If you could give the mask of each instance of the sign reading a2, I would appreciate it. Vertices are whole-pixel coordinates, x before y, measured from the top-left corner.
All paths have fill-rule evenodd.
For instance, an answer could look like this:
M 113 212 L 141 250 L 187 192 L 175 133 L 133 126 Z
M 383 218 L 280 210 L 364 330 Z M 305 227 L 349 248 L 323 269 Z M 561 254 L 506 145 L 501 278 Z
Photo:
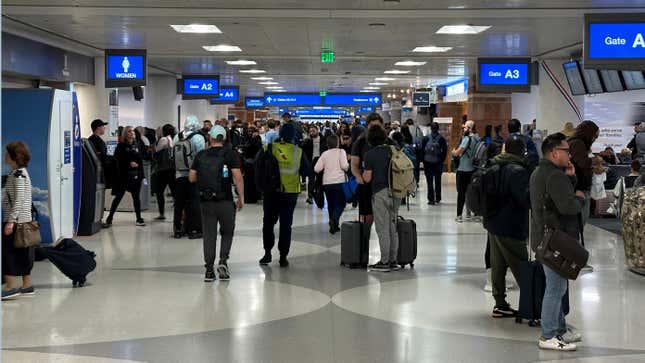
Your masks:
M 201 89 L 203 91 L 211 91 L 213 90 L 213 86 L 212 83 L 203 83 Z

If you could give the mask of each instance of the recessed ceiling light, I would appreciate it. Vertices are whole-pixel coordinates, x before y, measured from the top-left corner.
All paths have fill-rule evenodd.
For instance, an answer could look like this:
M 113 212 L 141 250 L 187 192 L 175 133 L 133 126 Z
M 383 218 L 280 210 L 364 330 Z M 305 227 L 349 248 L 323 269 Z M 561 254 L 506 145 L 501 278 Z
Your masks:
M 369 87 L 365 87 L 362 89 L 369 90 L 378 90 L 382 89 L 380 87 L 370 86 Z
M 266 71 L 265 70 L 255 69 L 249 69 L 247 70 L 241 70 L 238 72 L 242 73 L 255 74 L 266 73 Z
M 423 61 L 400 61 L 395 63 L 395 66 L 421 66 L 427 64 L 427 62 Z
M 267 77 L 263 76 L 261 77 L 251 77 L 252 80 L 265 81 L 269 81 L 274 79 L 271 77 Z
M 487 30 L 491 28 L 491 26 L 483 26 L 461 25 L 447 25 L 442 27 L 435 33 L 440 34 L 478 34 Z
M 412 52 L 446 52 L 452 49 L 452 47 L 448 47 L 428 46 L 420 46 L 422 47 L 417 47 L 412 50 Z
M 264 82 L 260 82 L 257 84 L 266 85 L 277 85 L 280 83 L 276 82 L 270 81 L 266 81 Z
M 275 90 L 271 91 L 273 92 L 286 92 L 286 90 L 284 89 L 277 89 Z
M 373 83 L 369 83 L 369 85 L 374 86 L 383 86 L 388 85 L 388 83 L 380 82 L 371 82 Z
M 248 60 L 237 60 L 233 61 L 226 61 L 227 64 L 232 65 L 244 66 L 249 65 L 254 65 L 258 64 L 254 61 Z
M 203 49 L 210 52 L 240 52 L 243 50 L 237 46 L 227 45 L 221 44 L 223 45 L 209 46 L 203 46 Z
M 371 93 L 374 91 L 372 90 L 367 89 L 364 89 L 360 90 L 360 92 L 365 93 Z
M 399 70 L 393 69 L 395 70 L 387 70 L 383 72 L 386 74 L 407 74 L 411 72 L 409 71 Z
M 223 33 L 218 27 L 214 25 L 198 24 L 189 24 L 187 25 L 170 25 L 174 30 L 180 33 L 198 33 L 202 34 L 207 33 Z
M 280 86 L 268 86 L 264 88 L 267 88 L 265 89 L 275 90 L 284 89 L 284 87 Z
M 376 80 L 374 81 L 392 81 L 396 80 L 396 78 L 386 77 L 379 77 L 374 79 Z

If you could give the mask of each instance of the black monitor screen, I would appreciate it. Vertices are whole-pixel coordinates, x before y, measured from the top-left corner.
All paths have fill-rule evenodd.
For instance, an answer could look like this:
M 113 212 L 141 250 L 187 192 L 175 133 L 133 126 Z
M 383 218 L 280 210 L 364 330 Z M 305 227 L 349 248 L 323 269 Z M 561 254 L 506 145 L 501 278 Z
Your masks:
M 618 71 L 614 70 L 600 70 L 600 73 L 604 86 L 606 92 L 614 92 L 625 91 Z
M 413 105 L 416 106 L 423 106 L 428 107 L 430 104 L 430 94 L 421 92 L 419 93 L 413 93 Z
M 570 87 L 572 95 L 583 95 L 587 93 L 578 61 L 572 61 L 563 64 L 564 71 Z
M 645 88 L 645 77 L 643 76 L 643 72 L 639 71 L 622 71 L 622 75 L 624 80 L 626 89 L 631 90 L 641 89 Z

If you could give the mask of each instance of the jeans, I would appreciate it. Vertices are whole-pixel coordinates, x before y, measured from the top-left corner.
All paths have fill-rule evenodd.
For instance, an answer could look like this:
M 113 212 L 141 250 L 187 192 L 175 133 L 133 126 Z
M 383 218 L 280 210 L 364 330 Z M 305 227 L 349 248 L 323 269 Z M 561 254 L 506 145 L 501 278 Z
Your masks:
M 491 256 L 491 269 L 492 293 L 498 307 L 502 307 L 510 305 L 506 302 L 506 276 L 507 270 L 509 267 L 519 286 L 520 276 L 520 264 L 528 259 L 527 242 L 511 238 L 488 233 L 490 242 Z
M 424 163 L 424 171 L 428 187 L 428 194 L 427 198 L 429 202 L 441 202 L 441 178 L 443 170 L 443 164 L 439 163 Z
M 271 251 L 275 244 L 275 239 L 274 226 L 279 220 L 280 224 L 279 234 L 278 247 L 281 257 L 286 257 L 289 252 L 291 240 L 293 217 L 299 193 L 265 193 L 263 201 L 263 244 L 264 248 L 267 253 Z
M 235 226 L 236 208 L 232 200 L 226 200 L 222 201 L 202 201 L 200 204 L 203 229 L 203 245 L 205 265 L 206 269 L 212 269 L 216 256 L 217 229 L 219 224 L 219 232 L 221 236 L 220 257 L 220 262 L 225 262 L 229 257 L 230 251 L 232 244 Z
M 167 186 L 170 190 L 171 194 L 174 199 L 175 193 L 175 170 L 164 170 L 156 173 L 156 177 L 155 188 L 154 192 L 157 200 L 158 208 L 160 216 L 165 216 L 165 191 Z
M 197 188 L 195 184 L 189 182 L 188 177 L 181 177 L 176 179 L 175 194 L 174 217 L 174 231 L 187 233 L 196 232 L 201 232 L 202 230 L 199 202 L 199 196 Z M 186 217 L 184 222 L 182 225 L 182 221 L 184 212 Z
M 343 183 L 333 184 L 324 185 L 324 190 L 327 200 L 328 204 L 328 208 L 329 220 L 334 226 L 338 226 L 340 218 L 344 210 L 346 202 L 345 197 L 343 190 Z
M 563 298 L 566 293 L 569 281 L 545 265 L 543 265 L 546 278 L 546 287 L 542 305 L 541 319 L 542 333 L 542 337 L 546 339 L 550 339 L 557 335 L 561 334 L 566 331 L 566 325 L 565 316 L 562 307 L 562 302 Z
M 462 216 L 463 210 L 465 204 L 466 196 L 466 192 L 471 180 L 474 171 L 467 172 L 463 171 L 457 171 L 456 176 L 457 190 L 458 194 L 457 209 L 457 215 L 458 217 Z
M 397 258 L 399 242 L 397 228 L 398 209 L 400 205 L 400 200 L 393 198 L 390 191 L 386 188 L 374 194 L 373 198 L 374 214 L 374 219 L 376 230 L 378 236 L 381 253 L 381 257 L 380 261 L 384 263 L 396 262 Z

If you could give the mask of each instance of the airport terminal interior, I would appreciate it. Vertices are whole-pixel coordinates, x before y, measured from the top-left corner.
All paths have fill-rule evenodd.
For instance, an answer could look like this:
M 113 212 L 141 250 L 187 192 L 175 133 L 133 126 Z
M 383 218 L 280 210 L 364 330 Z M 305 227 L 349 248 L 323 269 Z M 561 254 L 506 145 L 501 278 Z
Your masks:
M 280 362 L 505 362 L 618 363 L 645 362 L 645 188 L 645 170 L 638 161 L 645 162 L 645 2 L 636 0 L 156 0 L 3 0 L 2 5 L 2 156 L 3 212 L 1 362 Z M 506 274 L 507 305 L 499 305 L 490 290 L 491 269 L 486 267 L 487 243 L 505 245 L 470 209 L 475 205 L 470 193 L 462 216 L 464 174 L 488 170 L 477 161 L 481 144 L 486 153 L 498 141 L 502 156 L 512 154 L 516 143 L 523 145 L 523 171 L 543 157 L 533 177 L 565 150 L 580 171 L 573 144 L 582 144 L 589 185 L 579 190 L 580 174 L 571 189 L 582 216 L 586 260 L 568 280 L 566 330 L 544 338 L 547 299 L 537 298 L 536 278 L 517 281 L 509 268 Z M 36 211 L 40 244 L 18 247 L 20 226 L 26 224 L 11 197 L 25 198 L 24 183 L 29 179 L 32 201 L 19 200 Z M 205 234 L 224 231 L 235 224 L 229 259 L 219 262 L 222 237 L 217 236 L 215 268 L 205 266 Z M 326 168 L 322 179 L 297 175 L 324 161 L 330 138 L 350 157 Z M 546 279 L 547 293 L 559 270 L 529 270 L 539 263 L 509 259 L 506 253 L 493 253 L 493 263 L 519 266 Z M 381 131 L 409 170 L 368 150 Z M 382 244 L 390 225 L 398 226 L 398 260 L 382 260 Z M 357 175 L 376 188 L 378 170 L 386 170 L 387 204 L 381 204 L 382 193 L 350 185 Z M 417 181 L 398 210 L 395 184 L 415 169 Z M 277 217 L 272 260 L 263 262 L 270 218 Z M 368 232 L 356 222 L 368 203 L 377 221 Z M 220 192 L 202 186 L 205 165 L 213 166 Z M 337 190 L 321 188 L 332 168 L 343 169 Z M 282 224 L 292 220 L 289 256 L 282 256 Z M 270 191 L 269 155 L 274 158 L 281 192 Z M 432 193 L 425 174 L 435 163 L 443 172 Z M 446 150 L 433 162 L 435 135 L 445 140 Z M 550 140 L 558 132 L 570 139 L 550 149 Z M 507 192 L 498 208 L 518 208 Z M 583 144 L 581 131 L 592 124 L 595 135 Z M 535 260 L 526 238 L 515 241 Z M 334 218 L 339 194 L 345 213 Z M 386 222 L 391 209 L 397 210 L 391 224 Z M 529 200 L 528 170 L 524 190 Z M 484 208 L 485 220 L 496 215 Z M 474 133 L 482 139 L 471 145 Z M 521 315 L 536 309 L 532 318 Z

